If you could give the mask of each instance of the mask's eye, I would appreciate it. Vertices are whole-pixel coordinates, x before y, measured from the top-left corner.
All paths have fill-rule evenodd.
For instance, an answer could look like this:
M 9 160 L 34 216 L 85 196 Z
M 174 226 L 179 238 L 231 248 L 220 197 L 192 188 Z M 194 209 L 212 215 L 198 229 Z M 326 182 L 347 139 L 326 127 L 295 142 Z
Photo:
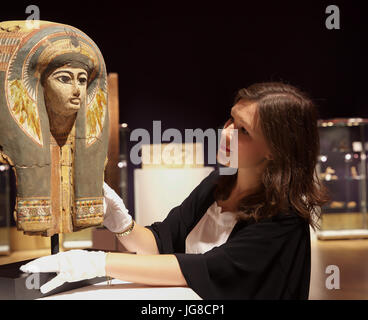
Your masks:
M 81 85 L 85 85 L 87 83 L 87 79 L 83 77 L 81 77 L 80 79 L 79 77 L 79 82 Z
M 66 83 L 70 83 L 71 79 L 71 77 L 64 75 L 62 76 L 60 76 L 57 78 L 60 82 L 68 84 Z

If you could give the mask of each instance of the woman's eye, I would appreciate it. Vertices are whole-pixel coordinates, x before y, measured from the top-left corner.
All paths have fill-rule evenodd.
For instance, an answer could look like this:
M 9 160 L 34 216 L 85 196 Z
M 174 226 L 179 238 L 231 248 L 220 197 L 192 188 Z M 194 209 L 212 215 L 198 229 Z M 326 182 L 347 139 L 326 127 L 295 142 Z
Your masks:
M 241 128 L 241 132 L 247 135 L 249 135 L 248 131 L 243 127 Z
M 61 76 L 57 78 L 60 82 L 65 83 L 70 83 L 71 79 L 70 77 L 66 76 Z

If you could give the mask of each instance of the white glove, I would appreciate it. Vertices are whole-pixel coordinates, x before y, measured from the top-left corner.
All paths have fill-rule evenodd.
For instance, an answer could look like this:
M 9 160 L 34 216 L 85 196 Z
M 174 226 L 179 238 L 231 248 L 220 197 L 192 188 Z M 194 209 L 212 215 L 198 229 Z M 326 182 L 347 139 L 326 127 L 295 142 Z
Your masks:
M 103 184 L 103 190 L 104 198 L 103 202 L 104 210 L 104 218 L 103 225 L 111 231 L 111 232 L 118 233 L 125 231 L 129 227 L 132 222 L 132 216 L 128 213 L 129 211 L 125 206 L 123 201 L 117 193 L 105 182 Z
M 66 282 L 72 282 L 104 276 L 106 275 L 105 267 L 106 265 L 106 253 L 102 251 L 89 251 L 77 249 L 78 250 L 73 250 L 39 258 L 32 261 L 20 267 L 20 271 L 29 273 L 52 272 L 56 272 L 59 274 L 39 288 L 43 294 L 44 294 L 60 286 Z

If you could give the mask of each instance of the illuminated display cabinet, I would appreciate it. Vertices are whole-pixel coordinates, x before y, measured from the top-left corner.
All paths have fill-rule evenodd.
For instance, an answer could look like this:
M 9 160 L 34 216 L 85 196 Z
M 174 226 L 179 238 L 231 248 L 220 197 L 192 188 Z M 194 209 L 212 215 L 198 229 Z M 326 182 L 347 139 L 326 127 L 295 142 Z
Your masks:
M 336 118 L 338 119 L 319 120 L 320 148 L 320 153 L 317 168 L 317 172 L 320 178 L 330 191 L 331 201 L 321 208 L 322 213 L 321 228 L 317 233 L 318 239 L 361 238 L 368 238 L 367 209 L 367 179 L 368 119 L 356 118 Z

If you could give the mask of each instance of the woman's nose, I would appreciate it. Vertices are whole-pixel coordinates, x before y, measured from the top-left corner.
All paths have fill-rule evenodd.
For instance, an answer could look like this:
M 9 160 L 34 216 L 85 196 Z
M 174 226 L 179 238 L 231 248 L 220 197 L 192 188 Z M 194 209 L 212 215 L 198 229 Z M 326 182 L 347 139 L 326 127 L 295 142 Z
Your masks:
M 233 122 L 229 124 L 226 128 L 227 135 L 233 136 L 232 135 L 234 131 L 234 124 Z
M 230 142 L 232 138 L 234 131 L 234 124 L 232 123 L 228 124 L 230 125 L 225 126 L 224 131 L 225 132 L 225 136 L 226 146 L 230 146 Z
M 222 129 L 226 129 L 231 125 L 233 125 L 233 121 L 232 123 L 231 119 L 228 119 L 224 125 L 224 128 Z

